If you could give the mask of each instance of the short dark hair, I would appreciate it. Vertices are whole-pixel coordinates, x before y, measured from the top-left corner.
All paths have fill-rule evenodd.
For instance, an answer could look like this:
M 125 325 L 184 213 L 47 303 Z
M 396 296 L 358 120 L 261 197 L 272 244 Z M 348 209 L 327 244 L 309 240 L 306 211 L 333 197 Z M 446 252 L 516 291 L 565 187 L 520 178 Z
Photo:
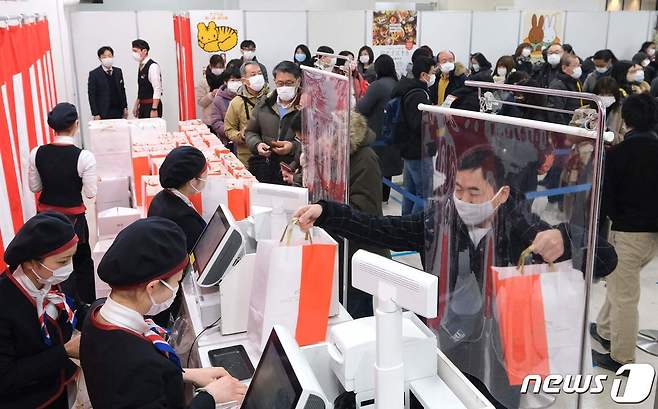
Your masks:
M 340 51 L 338 55 L 345 56 L 351 56 L 353 60 L 354 59 L 354 55 L 351 51 L 343 50 L 344 51 Z M 347 61 L 347 59 L 338 58 L 337 61 L 336 66 L 340 67 L 344 66 Z
M 301 111 L 297 110 L 291 118 L 290 127 L 291 130 L 296 133 L 301 133 L 302 131 L 302 115 Z
M 150 47 L 148 43 L 144 40 L 140 39 L 135 39 L 137 40 L 132 41 L 132 48 L 137 48 L 137 49 L 150 51 Z
M 296 79 L 301 78 L 301 70 L 296 64 L 291 61 L 283 61 L 278 63 L 273 70 L 273 77 L 276 77 L 278 73 L 287 73 L 292 74 Z
M 240 49 L 251 48 L 256 48 L 256 45 L 254 41 L 252 40 L 245 40 L 240 43 Z
M 221 55 L 217 54 L 213 54 L 210 58 L 209 62 L 212 67 L 222 64 L 220 68 L 224 68 L 225 67 L 225 63 L 224 59 Z
M 603 49 L 598 51 L 593 55 L 592 60 L 603 60 L 607 62 L 608 62 L 612 61 L 613 63 L 617 61 L 617 59 L 612 51 L 608 49 Z
M 358 53 L 359 59 L 362 54 L 363 51 L 366 51 L 369 57 L 369 59 L 368 64 L 372 64 L 374 61 L 374 54 L 372 48 L 366 45 L 364 45 L 359 49 Z M 362 64 L 360 63 L 362 62 L 358 61 L 359 64 Z
M 616 101 L 610 108 L 615 108 L 621 100 L 621 94 L 619 85 L 615 79 L 609 76 L 605 76 L 598 79 L 593 89 L 593 93 L 597 95 L 611 95 L 615 97 Z M 596 105 L 593 100 L 590 104 L 592 107 L 596 109 L 597 105 Z
M 412 72 L 415 79 L 420 79 L 421 73 L 429 73 L 434 65 L 433 60 L 429 57 L 423 56 L 419 56 L 413 64 Z
M 114 55 L 114 53 L 113 49 L 109 46 L 103 46 L 98 49 L 97 54 L 100 59 L 101 55 L 107 51 L 110 51 L 111 54 Z
M 242 59 L 234 59 L 229 61 L 226 65 L 224 72 L 222 74 L 222 82 L 227 82 L 231 79 L 240 79 L 242 76 L 240 70 L 241 65 L 242 66 Z
M 643 131 L 648 131 L 654 129 L 658 123 L 658 104 L 654 98 L 650 95 L 645 93 L 640 94 L 634 94 L 628 97 L 622 105 L 622 118 L 627 125 L 634 130 Z
M 485 180 L 496 189 L 502 187 L 505 182 L 505 171 L 502 161 L 495 154 L 491 147 L 483 145 L 479 145 L 472 148 L 463 153 L 458 165 L 458 171 L 474 171 L 481 168 Z
M 641 46 L 639 50 L 638 51 L 642 52 L 646 52 L 646 49 L 650 47 L 652 45 L 656 45 L 654 41 L 645 41 Z
M 637 52 L 632 58 L 632 62 L 635 64 L 641 65 L 644 60 L 649 58 L 649 57 L 646 53 L 642 52 Z
M 526 80 L 530 79 L 530 78 L 529 74 L 525 71 L 519 70 L 512 72 L 508 75 L 506 80 L 505 81 L 506 84 L 510 84 L 514 85 Z
M 413 52 L 411 59 L 412 64 L 420 57 L 424 57 L 433 58 L 433 54 L 428 49 L 424 47 L 420 47 Z
M 386 54 L 382 54 L 375 60 L 374 65 L 375 71 L 378 79 L 387 77 L 395 79 L 397 82 L 398 76 L 396 70 L 395 63 L 391 56 Z
M 321 52 L 325 53 L 334 54 L 334 50 L 330 47 L 326 46 L 321 46 L 317 48 L 317 52 Z
M 562 47 L 565 53 L 574 54 L 575 56 L 575 53 L 573 47 L 569 44 L 563 44 Z

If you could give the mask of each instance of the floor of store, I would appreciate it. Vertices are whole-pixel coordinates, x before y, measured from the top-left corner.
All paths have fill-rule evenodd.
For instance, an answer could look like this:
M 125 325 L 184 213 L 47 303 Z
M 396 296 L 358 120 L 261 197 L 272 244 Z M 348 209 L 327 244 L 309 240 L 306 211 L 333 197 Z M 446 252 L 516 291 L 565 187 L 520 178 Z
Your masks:
M 658 257 L 648 265 L 642 273 L 642 293 L 640 303 L 640 329 L 658 329 L 658 287 Z M 612 401 L 609 393 L 614 377 L 613 372 L 594 367 L 592 374 L 608 374 L 608 380 L 605 384 L 605 392 L 597 395 L 590 394 L 583 396 L 583 404 L 582 409 L 611 409 L 623 406 Z M 590 319 L 595 319 L 605 299 L 605 282 L 599 282 L 593 286 L 592 297 L 590 309 Z M 388 203 L 383 205 L 384 215 L 400 215 L 402 196 L 396 192 L 391 192 L 391 197 Z M 654 368 L 658 367 L 658 357 L 646 353 L 638 348 L 636 358 L 637 363 L 650 363 Z M 419 268 L 421 267 L 419 254 L 397 256 L 394 260 Z M 656 392 L 656 385 L 654 382 L 654 390 L 647 400 L 641 404 L 625 405 L 636 409 L 653 409 Z M 597 342 L 592 340 L 593 347 L 600 352 L 605 352 Z M 550 407 L 557 409 L 560 404 Z

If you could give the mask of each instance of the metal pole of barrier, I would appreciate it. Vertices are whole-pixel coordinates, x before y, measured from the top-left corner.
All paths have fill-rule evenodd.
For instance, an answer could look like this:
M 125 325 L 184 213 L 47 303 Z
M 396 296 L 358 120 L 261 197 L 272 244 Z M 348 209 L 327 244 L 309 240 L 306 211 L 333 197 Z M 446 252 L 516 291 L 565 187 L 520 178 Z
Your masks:
M 588 348 L 587 338 L 589 334 L 589 308 L 591 297 L 591 287 L 594 270 L 595 254 L 599 214 L 603 164 L 603 147 L 606 122 L 606 111 L 601 99 L 598 95 L 569 91 L 557 90 L 475 81 L 466 81 L 464 85 L 487 89 L 495 89 L 513 92 L 521 92 L 568 98 L 572 98 L 591 101 L 595 103 L 597 108 L 597 116 L 596 127 L 593 131 L 582 128 L 500 115 L 419 104 L 418 110 L 483 120 L 568 134 L 597 140 L 593 158 L 592 191 L 591 189 L 589 228 L 587 239 L 587 250 L 585 280 L 585 306 L 581 345 L 581 360 L 579 364 L 579 373 L 584 374 L 588 362 L 587 355 L 591 353 Z M 582 407 L 583 396 L 579 393 L 577 403 L 578 408 Z M 530 108 L 538 108 L 532 105 L 521 104 Z M 560 111 L 551 108 L 547 110 Z

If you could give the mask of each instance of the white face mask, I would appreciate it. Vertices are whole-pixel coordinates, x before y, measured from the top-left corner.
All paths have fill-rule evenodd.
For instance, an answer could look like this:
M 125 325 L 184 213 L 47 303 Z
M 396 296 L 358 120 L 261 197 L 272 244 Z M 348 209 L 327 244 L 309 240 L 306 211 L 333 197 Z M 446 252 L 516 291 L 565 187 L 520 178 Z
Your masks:
M 190 181 L 190 184 L 191 188 L 197 193 L 201 193 L 201 192 L 205 187 L 207 181 L 207 177 L 206 179 L 198 178 L 194 178 L 202 183 L 200 185 L 198 188 L 194 186 Z
M 365 64 L 369 63 L 370 57 L 369 59 L 369 55 L 362 55 L 359 57 L 359 61 L 363 64 Z
M 260 92 L 263 88 L 265 84 L 264 76 L 260 74 L 257 75 L 250 78 L 249 79 L 250 88 L 257 92 Z
M 445 74 L 447 74 L 454 70 L 455 66 L 456 65 L 452 62 L 448 62 L 441 64 L 440 68 L 442 73 Z
M 232 92 L 235 93 L 237 93 L 239 89 L 242 85 L 242 82 L 238 80 L 229 80 L 227 84 L 227 89 Z
M 494 215 L 497 208 L 494 208 L 493 201 L 500 192 L 500 191 L 489 201 L 478 204 L 474 204 L 463 201 L 457 198 L 456 194 L 453 194 L 453 198 L 456 210 L 462 220 L 465 224 L 470 226 L 479 225 L 483 223 Z
M 579 79 L 582 75 L 582 68 L 579 66 L 574 69 L 571 75 L 571 77 L 575 79 Z
M 531 48 L 524 48 L 522 51 L 522 56 L 525 57 L 529 57 L 531 54 Z
M 113 58 L 111 57 L 101 58 L 101 64 L 106 68 L 111 68 L 113 64 Z
M 436 79 L 436 75 L 434 74 L 430 74 L 427 84 L 429 88 L 430 87 L 434 84 Z
M 211 70 L 212 74 L 216 75 L 217 76 L 221 75 L 224 71 L 224 69 L 222 68 L 212 68 Z
M 614 96 L 610 96 L 606 95 L 607 96 L 601 96 L 602 102 L 605 108 L 608 108 L 616 102 L 616 98 Z
M 650 60 L 648 59 L 646 59 L 642 61 L 641 65 L 644 67 L 648 66 L 650 64 Z
M 598 73 L 603 74 L 605 74 L 609 69 L 609 67 L 596 67 L 595 69 Z
M 253 60 L 256 56 L 256 52 L 254 51 L 247 50 L 243 52 L 244 59 L 247 60 Z
M 505 77 L 506 77 L 507 73 L 507 71 L 506 67 L 498 67 L 497 70 L 498 76 Z
M 39 263 L 41 266 L 54 274 L 52 276 L 47 278 L 43 278 L 32 268 L 33 273 L 37 276 L 37 280 L 42 284 L 47 285 L 55 285 L 63 282 L 67 280 L 73 271 L 73 264 L 71 263 L 57 269 L 53 270 L 41 263 Z
M 550 54 L 547 56 L 547 60 L 550 65 L 554 67 L 558 65 L 560 63 L 562 56 L 561 54 Z
M 297 92 L 297 87 L 295 86 L 283 86 L 281 87 L 277 87 L 277 93 L 278 97 L 281 101 L 286 102 L 292 101 L 295 97 Z
M 478 72 L 480 71 L 480 67 L 479 64 L 475 63 L 473 64 L 472 65 L 472 69 L 474 72 Z
M 133 52 L 132 55 L 133 59 L 138 62 L 141 62 L 142 60 L 141 54 L 137 52 Z
M 656 49 L 654 48 L 649 48 L 651 49 L 647 50 L 647 54 L 650 56 L 651 56 L 655 55 Z
M 154 316 L 166 310 L 172 305 L 174 301 L 179 288 L 177 287 L 173 288 L 163 280 L 160 280 L 160 282 L 169 289 L 172 293 L 171 297 L 170 297 L 163 302 L 158 304 L 153 299 L 151 294 L 147 292 L 149 298 L 152 304 L 151 308 L 149 310 L 146 315 L 150 316 Z

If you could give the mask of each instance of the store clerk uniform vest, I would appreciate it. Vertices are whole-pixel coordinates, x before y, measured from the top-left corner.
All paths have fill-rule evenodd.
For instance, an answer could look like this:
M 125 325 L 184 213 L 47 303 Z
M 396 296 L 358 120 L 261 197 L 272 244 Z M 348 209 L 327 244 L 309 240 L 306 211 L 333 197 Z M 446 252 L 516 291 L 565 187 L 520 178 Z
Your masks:
M 153 98 L 154 89 L 149 79 L 149 69 L 152 64 L 158 64 L 154 61 L 150 59 L 142 68 L 138 70 L 138 100 L 149 100 Z
M 84 213 L 84 208 L 82 194 L 83 181 L 78 171 L 78 160 L 82 150 L 74 145 L 62 145 L 50 144 L 39 147 L 36 155 L 35 162 L 43 186 L 39 201 L 41 204 L 53 207 L 66 208 L 81 208 L 80 213 Z
M 157 408 L 184 409 L 184 384 L 181 370 L 153 346 L 152 342 L 142 335 L 131 330 L 101 322 L 99 318 L 99 310 L 105 300 L 99 300 L 92 307 L 88 314 L 82 333 L 80 352 L 81 362 L 90 399 L 94 409 L 132 408 Z M 210 394 L 201 399 L 195 399 L 191 408 L 198 409 L 215 409 L 215 404 Z
M 167 189 L 159 192 L 153 199 L 148 210 L 148 217 L 157 216 L 169 219 L 176 223 L 184 232 L 186 236 L 188 253 L 191 252 L 194 246 L 206 227 L 206 223 L 202 217 L 196 210 L 189 206 Z
M 57 320 L 48 317 L 46 323 L 53 345 L 48 347 L 43 340 L 34 300 L 13 277 L 7 270 L 0 277 L 0 409 L 32 409 L 37 408 L 68 409 L 67 385 L 71 383 L 77 374 L 78 367 L 69 359 L 63 345 L 71 339 L 73 328 L 67 321 L 67 314 L 61 312 Z

